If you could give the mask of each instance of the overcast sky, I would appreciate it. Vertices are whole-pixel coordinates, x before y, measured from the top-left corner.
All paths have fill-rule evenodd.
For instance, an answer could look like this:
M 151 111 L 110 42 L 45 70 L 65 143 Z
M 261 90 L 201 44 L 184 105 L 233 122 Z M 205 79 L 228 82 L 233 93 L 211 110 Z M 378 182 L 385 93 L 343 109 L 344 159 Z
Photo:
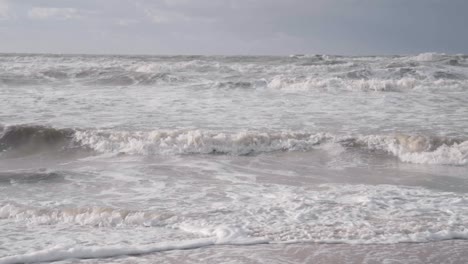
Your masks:
M 93 53 L 136 54 L 239 54 L 282 55 L 303 53 L 310 54 L 402 54 L 426 52 L 468 53 L 468 0 L 0 0 L 0 52 Z

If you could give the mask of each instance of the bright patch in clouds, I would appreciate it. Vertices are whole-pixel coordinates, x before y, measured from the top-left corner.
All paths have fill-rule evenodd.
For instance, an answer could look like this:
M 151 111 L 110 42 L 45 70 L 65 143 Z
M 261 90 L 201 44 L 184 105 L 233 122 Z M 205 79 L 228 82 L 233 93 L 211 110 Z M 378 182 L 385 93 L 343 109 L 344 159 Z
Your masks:
M 5 20 L 9 18 L 9 8 L 8 3 L 4 0 L 0 0 L 0 20 Z
M 49 8 L 39 7 L 35 7 L 31 9 L 30 9 L 28 13 L 29 18 L 34 19 L 51 19 L 64 20 L 81 18 L 81 16 L 76 8 Z
M 136 24 L 140 22 L 138 19 L 120 19 L 117 21 L 117 25 L 124 26 L 128 26 Z
M 154 23 L 158 24 L 162 24 L 180 21 L 189 21 L 190 19 L 182 14 L 174 12 L 167 11 L 163 11 L 152 9 L 146 9 L 145 12 L 146 16 Z
M 468 34 L 463 34 L 468 24 L 468 0 L 236 0 L 0 0 L 0 52 L 95 53 L 161 54 L 269 54 L 280 55 L 302 53 L 310 54 L 323 53 L 356 55 L 361 54 L 406 54 L 430 51 L 449 53 L 468 53 Z

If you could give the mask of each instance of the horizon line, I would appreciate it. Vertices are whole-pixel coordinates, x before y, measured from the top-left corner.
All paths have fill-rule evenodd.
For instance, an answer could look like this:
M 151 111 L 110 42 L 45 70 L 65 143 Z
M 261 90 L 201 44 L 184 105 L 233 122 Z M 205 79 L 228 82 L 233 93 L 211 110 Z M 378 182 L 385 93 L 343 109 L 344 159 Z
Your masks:
M 413 53 L 389 54 L 357 54 L 353 55 L 347 54 L 319 53 L 304 53 L 278 54 L 190 54 L 186 53 L 176 54 L 139 53 L 85 53 L 87 52 L 81 53 L 67 52 L 63 53 L 55 52 L 0 52 L 0 55 L 50 55 L 73 56 L 125 56 L 127 57 L 134 56 L 138 57 L 143 56 L 166 57 L 190 56 L 197 57 L 290 57 L 313 56 L 326 56 L 349 57 L 390 57 L 394 56 L 399 57 L 411 56 L 415 56 L 423 54 L 436 54 L 448 56 L 468 56 L 468 54 L 462 53 L 450 53 L 440 52 L 429 51 L 425 52 Z

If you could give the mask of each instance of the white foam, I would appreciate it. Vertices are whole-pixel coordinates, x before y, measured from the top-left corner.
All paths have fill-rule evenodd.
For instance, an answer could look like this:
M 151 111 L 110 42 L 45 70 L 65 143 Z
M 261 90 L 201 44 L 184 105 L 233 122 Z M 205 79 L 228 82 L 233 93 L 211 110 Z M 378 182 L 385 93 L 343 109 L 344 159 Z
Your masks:
M 395 154 L 403 161 L 412 163 L 427 164 L 432 164 L 455 165 L 466 165 L 468 162 L 468 140 L 459 144 L 455 143 L 455 144 L 451 146 L 443 145 L 439 147 L 434 151 L 414 152 L 403 152 L 399 151 Z
M 384 150 L 398 157 L 402 161 L 411 163 L 424 164 L 457 165 L 464 165 L 468 164 L 468 141 L 456 142 L 450 142 L 450 139 L 446 142 L 442 139 L 433 139 L 422 136 L 395 135 L 397 136 L 364 136 L 359 138 L 358 141 L 362 141 L 368 148 Z
M 346 148 L 342 145 L 336 142 L 326 142 L 322 144 L 321 144 L 315 148 L 320 149 L 327 151 L 327 153 L 328 153 L 333 156 L 337 156 L 345 152 L 346 150 Z
M 466 116 L 465 100 L 468 89 L 468 69 L 465 56 L 427 54 L 414 57 L 327 57 L 273 58 L 76 56 L 22 55 L 0 55 L 0 97 L 8 99 L 0 107 L 4 124 L 46 124 L 60 128 L 78 128 L 72 143 L 50 153 L 4 160 L 9 150 L 1 153 L 1 162 L 9 168 L 43 166 L 73 171 L 58 183 L 47 181 L 38 183 L 0 184 L 3 200 L 0 206 L 2 229 L 1 241 L 9 254 L 30 253 L 3 258 L 2 262 L 109 256 L 225 243 L 230 244 L 265 241 L 273 243 L 298 242 L 377 243 L 424 242 L 448 239 L 467 239 L 468 199 L 465 193 L 441 193 L 437 188 L 464 190 L 466 185 L 455 186 L 462 178 L 465 167 L 399 166 L 394 161 L 429 164 L 467 165 Z M 400 186 L 338 185 L 318 185 L 310 183 L 327 181 L 364 182 L 388 182 L 414 185 L 422 182 L 435 190 Z M 438 141 L 430 136 L 394 135 L 389 133 L 422 133 L 431 129 L 434 134 L 457 136 L 463 139 Z M 369 179 L 374 170 L 367 170 L 365 178 L 353 175 L 363 171 L 360 161 L 377 169 L 376 176 L 386 179 Z M 103 155 L 76 161 L 75 157 L 95 152 L 73 151 L 81 145 Z M 352 169 L 337 172 L 333 160 L 351 163 Z M 208 153 L 234 155 L 263 154 L 251 157 L 192 155 Z M 63 246 L 39 252 L 34 250 L 55 244 Z M 262 153 L 278 151 L 309 151 L 314 153 Z M 61 159 L 72 162 L 66 165 L 55 165 Z M 166 157 L 142 157 L 138 155 L 170 155 Z M 461 176 L 454 180 L 444 172 Z M 84 130 L 87 128 L 105 128 L 109 130 Z M 310 131 L 296 132 L 287 129 L 304 129 Z M 152 131 L 158 127 L 174 129 Z M 318 158 L 308 165 L 308 158 Z M 390 176 L 403 172 L 394 179 Z
M 163 215 L 150 210 L 144 213 L 135 212 L 122 216 L 123 209 L 94 210 L 93 213 L 79 213 L 64 217 L 67 211 L 78 212 L 87 210 L 72 209 L 58 209 L 43 207 L 34 208 L 6 205 L 0 211 L 1 217 L 17 225 L 27 223 L 29 230 L 39 230 L 43 227 L 54 225 L 64 228 L 78 224 L 87 232 L 99 231 L 101 227 L 107 227 L 114 232 L 125 229 L 130 231 L 137 238 L 152 230 L 156 233 L 169 233 L 165 240 L 170 240 L 177 232 L 183 234 L 181 238 L 210 238 L 211 244 L 244 244 L 269 242 L 274 243 L 288 243 L 300 241 L 323 243 L 337 243 L 368 244 L 377 243 L 388 244 L 406 242 L 424 242 L 459 238 L 468 239 L 468 196 L 464 194 L 436 191 L 420 188 L 384 185 L 342 185 L 290 186 L 269 184 L 263 185 L 236 184 L 222 187 L 225 198 L 222 202 L 215 202 L 206 190 L 191 191 L 175 187 L 172 193 L 154 193 L 151 199 L 164 200 L 167 213 Z M 191 203 L 182 203 L 184 199 L 190 199 Z
M 425 62 L 439 60 L 447 56 L 446 54 L 442 53 L 426 52 L 428 53 L 423 53 L 419 54 L 413 58 L 417 61 L 420 61 Z
M 431 90 L 464 90 L 468 86 L 468 82 L 465 80 L 435 80 L 431 77 L 420 79 L 410 77 L 406 77 L 395 79 L 379 79 L 375 78 L 371 79 L 350 79 L 334 77 L 329 78 L 303 77 L 275 76 L 267 84 L 268 88 L 284 91 L 293 92 L 316 91 L 324 90 L 327 91 L 341 91 L 339 90 L 352 91 L 379 92 L 389 91 L 398 92 L 403 92 L 413 90 L 422 90 L 426 89 Z
M 101 131 L 78 131 L 75 135 L 75 140 L 81 144 L 100 152 L 107 152 L 150 155 L 155 154 L 220 153 L 225 153 L 237 155 L 244 155 L 257 152 L 266 152 L 288 150 L 308 150 L 329 137 L 325 134 L 315 134 L 295 132 L 282 132 L 276 133 L 252 132 L 226 133 L 196 130 L 175 130 L 171 131 L 132 132 L 115 132 L 109 133 Z
M 9 203 L 0 207 L 0 219 L 13 219 L 16 221 L 25 221 L 31 225 L 51 225 L 59 223 L 75 224 L 102 227 L 129 226 L 158 226 L 164 220 L 173 216 L 172 214 L 164 213 L 125 210 L 123 210 L 107 207 L 94 207 L 49 209 L 28 207 Z
M 189 240 L 164 242 L 146 245 L 110 246 L 91 246 L 87 247 L 83 246 L 67 247 L 57 246 L 46 249 L 20 255 L 8 256 L 0 258 L 0 264 L 26 263 L 39 262 L 49 262 L 70 259 L 90 259 L 115 257 L 125 255 L 138 255 L 171 250 L 181 250 L 192 249 L 214 245 L 247 245 L 268 243 L 268 239 L 243 237 L 241 232 L 240 234 L 237 228 L 233 230 L 227 227 L 217 227 L 204 233 L 211 237 Z
M 417 135 L 369 135 L 343 136 L 326 133 L 314 133 L 285 131 L 281 132 L 268 132 L 248 131 L 233 133 L 196 130 L 174 130 L 158 131 L 147 132 L 131 132 L 77 131 L 74 138 L 80 144 L 102 153 L 121 153 L 143 155 L 150 155 L 161 154 L 165 155 L 182 154 L 216 154 L 245 155 L 265 152 L 284 151 L 309 151 L 319 148 L 324 149 L 335 155 L 343 153 L 347 148 L 362 147 L 372 150 L 383 150 L 405 162 L 429 164 L 466 165 L 468 156 L 468 141 L 455 141 L 448 139 L 431 138 Z

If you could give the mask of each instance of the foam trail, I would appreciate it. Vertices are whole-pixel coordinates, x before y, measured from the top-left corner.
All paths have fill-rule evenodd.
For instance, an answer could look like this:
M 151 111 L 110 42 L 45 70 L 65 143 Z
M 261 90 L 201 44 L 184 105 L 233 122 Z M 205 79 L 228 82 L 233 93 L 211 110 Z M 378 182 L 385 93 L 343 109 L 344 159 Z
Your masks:
M 164 251 L 192 249 L 214 245 L 248 245 L 268 243 L 268 240 L 260 238 L 242 238 L 238 235 L 223 228 L 215 228 L 211 235 L 216 235 L 212 237 L 181 241 L 163 242 L 150 245 L 132 246 L 114 246 L 68 247 L 56 246 L 51 248 L 25 254 L 0 258 L 0 264 L 30 263 L 59 261 L 69 259 L 92 259 L 116 257 L 126 255 L 137 255 L 146 254 Z
M 7 219 L 24 220 L 34 224 L 47 225 L 51 225 L 59 223 L 67 223 L 83 225 L 104 227 L 123 226 L 123 225 L 132 226 L 138 225 L 143 226 L 156 226 L 163 220 L 167 219 L 173 216 L 171 213 L 162 213 L 135 211 L 102 207 L 78 208 L 52 209 L 38 208 L 34 208 L 22 206 L 16 206 L 12 204 L 0 205 L 0 219 Z
M 164 251 L 190 249 L 203 247 L 215 244 L 215 239 L 196 239 L 198 240 L 184 241 L 173 243 L 163 243 L 146 246 L 135 246 L 131 247 L 127 246 L 87 247 L 78 247 L 66 248 L 58 246 L 47 249 L 21 255 L 9 256 L 0 258 L 0 264 L 30 263 L 43 262 L 50 262 L 71 259 L 80 259 L 107 258 L 125 255 L 138 255 Z

